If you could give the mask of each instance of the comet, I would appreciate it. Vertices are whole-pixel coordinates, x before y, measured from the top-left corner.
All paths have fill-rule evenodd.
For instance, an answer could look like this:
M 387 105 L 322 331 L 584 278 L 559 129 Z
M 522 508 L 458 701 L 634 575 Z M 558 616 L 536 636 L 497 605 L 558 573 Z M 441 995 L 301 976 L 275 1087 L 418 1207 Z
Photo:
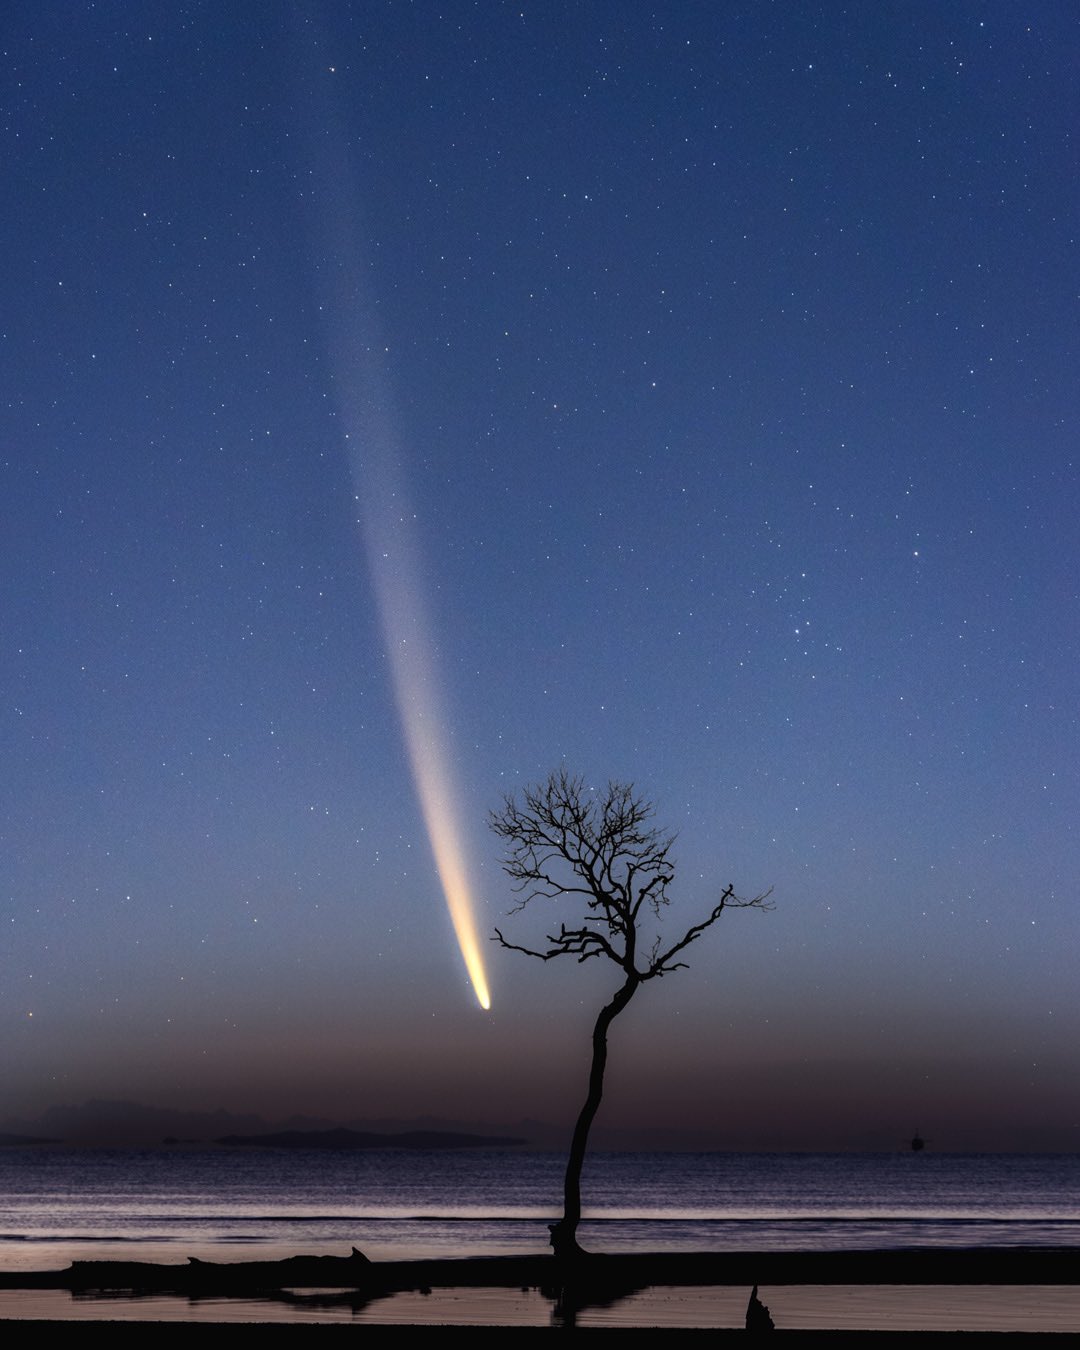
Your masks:
M 491 1008 L 490 994 L 482 962 L 460 823 L 456 816 L 455 803 L 461 799 L 454 785 L 443 732 L 444 720 L 437 704 L 433 657 L 416 612 L 419 607 L 415 590 L 408 597 L 398 575 L 379 567 L 376 572 L 382 618 L 391 659 L 396 700 L 416 793 L 457 942 L 478 1002 L 485 1011 Z
M 321 135 L 311 138 L 308 166 L 319 208 L 312 218 L 318 288 L 339 416 L 349 455 L 355 504 L 389 659 L 396 704 L 416 795 L 454 932 L 475 995 L 482 1009 L 490 1010 L 490 993 L 480 952 L 466 843 L 457 808 L 463 797 L 454 778 L 430 618 L 425 600 L 424 569 L 418 524 L 408 498 L 397 408 L 390 377 L 389 357 L 375 321 L 375 303 L 367 285 L 359 198 L 343 136 L 330 107 L 322 108 Z
M 353 470 L 370 567 L 389 656 L 396 702 L 416 794 L 462 959 L 481 1008 L 490 1010 L 490 993 L 481 957 L 464 840 L 465 835 L 455 809 L 462 796 L 454 781 L 446 734 L 447 720 L 439 696 L 436 661 L 430 638 L 432 628 L 424 603 L 413 514 L 406 506 L 405 497 L 385 444 L 366 469 L 354 451 Z
M 369 350 L 362 357 L 357 379 L 339 385 L 339 402 L 345 420 L 356 506 L 389 660 L 396 705 L 416 795 L 454 932 L 468 976 L 480 1006 L 487 1011 L 492 1004 L 479 943 L 465 838 L 456 805 L 463 799 L 453 773 L 447 733 L 448 720 L 439 693 L 438 666 L 431 638 L 432 628 L 422 583 L 421 552 L 416 520 L 405 489 L 399 449 L 393 425 L 396 418 L 382 361 Z

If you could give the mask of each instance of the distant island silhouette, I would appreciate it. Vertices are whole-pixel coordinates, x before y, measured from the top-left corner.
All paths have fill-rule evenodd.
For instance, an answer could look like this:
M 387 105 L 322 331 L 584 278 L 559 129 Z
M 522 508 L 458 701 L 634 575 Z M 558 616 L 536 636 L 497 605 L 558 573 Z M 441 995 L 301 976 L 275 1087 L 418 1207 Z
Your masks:
M 527 1139 L 501 1136 L 486 1136 L 440 1131 L 413 1131 L 401 1133 L 377 1133 L 338 1128 L 313 1131 L 283 1131 L 252 1135 L 229 1135 L 217 1138 L 214 1142 L 221 1145 L 237 1147 L 264 1147 L 297 1149 L 372 1150 L 396 1149 L 415 1150 L 432 1150 L 513 1147 L 527 1144 Z
M 375 1136 L 458 1135 L 474 1140 L 464 1147 L 527 1147 L 536 1151 L 565 1152 L 569 1117 L 554 1110 L 551 1118 L 436 1114 L 432 1112 L 407 1116 L 352 1112 L 331 1116 L 292 1109 L 286 1114 L 264 1115 L 252 1110 L 158 1106 L 126 1098 L 91 1098 L 84 1101 L 55 1103 L 35 1113 L 0 1117 L 0 1149 L 30 1148 L 215 1149 L 240 1147 L 218 1142 L 226 1137 L 259 1138 L 275 1134 L 313 1134 L 344 1130 Z M 779 1116 L 763 1122 L 754 1116 L 725 1130 L 696 1123 L 689 1112 L 680 1125 L 597 1122 L 594 1145 L 599 1151 L 668 1152 L 910 1152 L 912 1136 L 897 1135 L 894 1120 L 863 1128 L 847 1122 L 843 1129 L 798 1126 Z M 1074 1153 L 1080 1144 L 1075 1123 L 1046 1123 L 1039 1132 L 986 1122 L 986 1132 L 958 1134 L 938 1121 L 931 1136 L 918 1135 L 926 1147 L 915 1153 L 972 1152 Z M 403 1147 L 398 1142 L 367 1147 Z M 318 1142 L 296 1147 L 320 1147 Z
M 491 1123 L 430 1118 L 338 1121 L 296 1114 L 285 1120 L 267 1120 L 254 1113 L 236 1114 L 225 1110 L 197 1111 L 155 1107 L 131 1101 L 91 1099 L 85 1103 L 51 1107 L 36 1119 L 0 1120 L 0 1147 L 110 1147 L 131 1148 L 248 1147 L 340 1150 L 383 1149 L 436 1150 L 544 1146 L 557 1129 L 538 1122 Z

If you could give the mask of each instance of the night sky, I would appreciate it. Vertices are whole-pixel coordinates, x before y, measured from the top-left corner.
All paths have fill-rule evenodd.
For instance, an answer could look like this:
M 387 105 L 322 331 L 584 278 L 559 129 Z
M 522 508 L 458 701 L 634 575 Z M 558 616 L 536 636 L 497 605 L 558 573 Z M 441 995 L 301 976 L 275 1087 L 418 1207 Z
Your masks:
M 731 912 L 689 952 L 691 968 L 646 987 L 613 1029 L 604 1124 L 693 1130 L 716 1147 L 896 1147 L 917 1127 L 939 1148 L 1079 1148 L 1080 619 L 1075 132 L 1080 19 L 1058 0 L 876 3 L 384 0 L 313 4 L 44 1 L 4 20 L 0 348 L 0 916 L 1 1119 L 93 1097 L 350 1119 L 427 1114 L 466 1122 L 568 1121 L 583 1092 L 590 1022 L 618 978 L 598 963 L 536 963 L 487 941 L 494 926 L 531 941 L 556 914 L 504 915 L 513 900 L 486 817 L 505 795 L 563 766 L 596 784 L 633 780 L 678 835 L 671 938 L 707 911 L 729 881 L 745 896 L 774 887 L 775 912 Z M 478 1008 L 448 917 L 410 764 L 440 751 L 444 770 L 429 799 L 459 820 L 491 988 L 492 1011 Z

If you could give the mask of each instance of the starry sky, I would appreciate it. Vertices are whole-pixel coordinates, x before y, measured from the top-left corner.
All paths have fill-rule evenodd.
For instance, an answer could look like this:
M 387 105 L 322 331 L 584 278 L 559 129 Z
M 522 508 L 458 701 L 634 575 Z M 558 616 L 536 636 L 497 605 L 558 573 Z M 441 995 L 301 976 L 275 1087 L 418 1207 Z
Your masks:
M 582 1093 L 591 1019 L 616 982 L 599 964 L 535 963 L 486 941 L 496 923 L 527 941 L 558 915 L 516 916 L 487 812 L 554 769 L 636 783 L 679 837 L 667 932 L 687 928 L 731 881 L 744 896 L 774 887 L 775 912 L 731 912 L 691 950 L 691 968 L 646 988 L 614 1027 L 603 1121 L 629 1130 L 691 1128 L 715 1147 L 893 1147 L 918 1127 L 940 1148 L 1080 1148 L 1078 944 L 1080 617 L 1075 144 L 1080 20 L 1057 0 L 911 0 L 903 4 L 371 0 L 320 4 L 47 0 L 5 18 L 2 53 L 4 303 L 0 315 L 0 1013 L 4 1062 L 0 1118 L 95 1097 L 349 1119 L 427 1114 L 464 1121 L 569 1120 Z M 457 816 L 491 988 L 492 1010 L 478 1008 L 448 917 L 410 764 L 435 744 L 446 768 L 435 796 Z

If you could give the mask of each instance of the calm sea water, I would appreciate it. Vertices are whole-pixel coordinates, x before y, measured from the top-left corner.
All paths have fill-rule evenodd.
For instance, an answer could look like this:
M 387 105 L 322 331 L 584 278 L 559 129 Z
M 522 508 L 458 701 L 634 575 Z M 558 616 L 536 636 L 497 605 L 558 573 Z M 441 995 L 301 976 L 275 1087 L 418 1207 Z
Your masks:
M 299 1253 L 346 1255 L 353 1244 L 373 1259 L 546 1252 L 548 1223 L 559 1214 L 563 1158 L 554 1154 L 489 1152 L 77 1151 L 13 1149 L 0 1151 L 0 1269 L 58 1269 L 74 1259 L 118 1259 L 181 1262 L 191 1255 L 214 1260 L 272 1259 Z M 587 1161 L 582 1245 L 609 1252 L 652 1250 L 852 1249 L 930 1245 L 1080 1245 L 1080 1155 L 951 1155 L 947 1154 L 596 1154 Z M 683 1292 L 669 1321 L 679 1322 L 696 1296 Z M 837 1290 L 827 1294 L 826 1324 L 837 1325 Z M 479 1320 L 474 1295 L 469 1318 L 439 1315 L 438 1320 Z M 717 1295 L 714 1291 L 706 1324 L 717 1324 Z M 506 1320 L 505 1298 L 493 1318 Z
M 346 1254 L 353 1244 L 375 1259 L 546 1251 L 547 1226 L 559 1213 L 564 1158 L 556 1154 L 499 1152 L 109 1151 L 3 1150 L 0 1154 L 0 1261 L 4 1268 L 57 1266 L 73 1259 L 268 1259 L 283 1253 Z M 583 1245 L 611 1252 L 642 1250 L 831 1249 L 925 1245 L 1080 1245 L 1080 1155 L 813 1154 L 612 1154 L 590 1157 L 584 1179 Z

